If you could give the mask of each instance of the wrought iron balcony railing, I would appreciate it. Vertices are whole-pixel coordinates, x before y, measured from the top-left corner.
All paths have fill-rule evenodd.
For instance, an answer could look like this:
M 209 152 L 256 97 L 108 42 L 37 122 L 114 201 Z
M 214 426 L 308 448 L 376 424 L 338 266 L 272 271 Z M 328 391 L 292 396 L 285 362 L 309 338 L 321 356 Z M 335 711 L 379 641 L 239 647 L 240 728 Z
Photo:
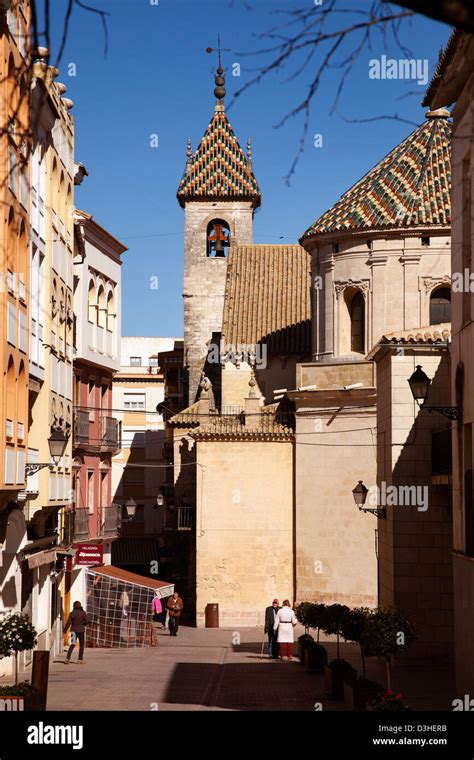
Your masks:
M 121 423 L 117 418 L 106 415 L 101 415 L 98 410 L 91 410 L 84 407 L 76 407 L 74 411 L 74 448 L 94 452 L 104 452 L 117 453 L 121 448 Z

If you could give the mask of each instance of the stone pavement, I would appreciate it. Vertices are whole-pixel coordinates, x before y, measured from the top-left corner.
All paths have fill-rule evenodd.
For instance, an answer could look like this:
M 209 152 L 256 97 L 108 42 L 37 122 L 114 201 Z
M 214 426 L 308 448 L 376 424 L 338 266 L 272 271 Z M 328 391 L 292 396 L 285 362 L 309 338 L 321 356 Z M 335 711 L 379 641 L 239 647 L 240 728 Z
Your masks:
M 261 659 L 262 632 L 258 629 L 240 629 L 240 646 L 232 646 L 233 629 L 200 629 L 181 627 L 176 639 L 163 630 L 158 647 L 142 649 L 86 649 L 84 666 L 76 664 L 77 648 L 70 665 L 65 665 L 57 658 L 51 663 L 48 699 L 48 710 L 185 710 L 190 711 L 241 710 L 314 710 L 315 703 L 321 702 L 324 710 L 344 710 L 344 703 L 332 701 L 324 695 L 324 678 L 320 675 L 308 673 L 296 658 L 292 662 Z M 412 660 L 396 670 L 393 686 L 403 694 L 413 709 L 450 709 L 454 688 L 446 667 Z M 360 659 L 357 647 L 344 643 L 341 647 L 342 655 L 360 669 Z M 383 681 L 381 664 L 372 660 L 369 664 L 367 676 Z M 327 643 L 330 659 L 335 656 L 335 644 Z M 296 637 L 303 631 L 298 626 Z

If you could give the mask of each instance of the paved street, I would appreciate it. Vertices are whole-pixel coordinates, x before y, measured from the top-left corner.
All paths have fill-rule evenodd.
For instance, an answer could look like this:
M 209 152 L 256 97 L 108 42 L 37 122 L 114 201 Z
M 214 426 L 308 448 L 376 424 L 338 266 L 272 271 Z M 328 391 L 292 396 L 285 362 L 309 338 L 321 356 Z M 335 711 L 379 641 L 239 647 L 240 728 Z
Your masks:
M 67 666 L 57 659 L 51 663 L 48 702 L 48 710 L 187 710 L 191 711 L 240 710 L 313 710 L 315 702 L 321 702 L 324 710 L 345 710 L 343 703 L 330 701 L 324 694 L 323 676 L 308 673 L 295 658 L 292 662 L 261 659 L 261 633 L 259 629 L 244 629 L 240 631 L 241 643 L 237 648 L 232 645 L 233 630 L 181 628 L 177 639 L 162 631 L 158 648 L 136 649 L 86 649 L 86 665 L 76 664 L 77 652 L 72 663 Z M 394 679 L 394 687 L 401 690 L 413 709 L 450 709 L 454 688 L 444 667 L 412 661 L 409 667 L 399 667 Z M 351 645 L 342 645 L 343 656 L 360 669 L 358 649 Z M 371 661 L 368 668 L 368 676 L 383 678 L 379 662 Z M 335 643 L 329 642 L 327 646 L 331 659 L 335 654 Z

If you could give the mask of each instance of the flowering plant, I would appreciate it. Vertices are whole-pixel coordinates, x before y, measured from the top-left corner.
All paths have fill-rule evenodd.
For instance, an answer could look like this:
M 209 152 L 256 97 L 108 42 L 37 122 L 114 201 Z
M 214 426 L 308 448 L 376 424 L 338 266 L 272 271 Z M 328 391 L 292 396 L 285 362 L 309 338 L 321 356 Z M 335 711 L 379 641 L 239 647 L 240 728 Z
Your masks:
M 11 656 L 15 656 L 15 684 L 18 684 L 18 669 L 17 656 L 19 652 L 33 650 L 37 643 L 37 634 L 35 629 L 31 623 L 28 615 L 18 614 L 11 614 L 0 621 L 0 658 Z
M 383 692 L 374 700 L 370 704 L 373 711 L 405 711 L 409 710 L 408 705 L 402 700 L 402 695 L 391 690 L 388 690 Z
M 23 681 L 16 685 L 4 686 L 0 686 L 0 697 L 11 696 L 23 697 L 28 696 L 34 693 L 35 689 L 29 681 Z

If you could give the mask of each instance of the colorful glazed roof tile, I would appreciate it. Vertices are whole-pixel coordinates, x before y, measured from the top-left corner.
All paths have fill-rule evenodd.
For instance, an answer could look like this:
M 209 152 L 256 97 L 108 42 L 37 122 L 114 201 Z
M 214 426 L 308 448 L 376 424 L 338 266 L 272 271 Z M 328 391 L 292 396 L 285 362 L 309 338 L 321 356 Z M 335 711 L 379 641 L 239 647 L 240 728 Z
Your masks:
M 242 245 L 230 248 L 227 267 L 227 276 L 224 300 L 222 335 L 224 345 L 254 345 L 265 342 L 269 354 L 288 354 L 311 355 L 311 291 L 310 256 L 300 245 Z
M 252 200 L 255 207 L 260 205 L 261 199 L 259 187 L 252 170 L 250 161 L 245 155 L 227 118 L 223 104 L 218 101 L 214 115 L 195 153 L 188 158 L 185 172 L 178 189 L 177 196 L 182 207 L 188 200 L 211 199 L 217 198 L 225 200 Z
M 427 113 L 428 119 L 393 150 L 367 174 L 344 194 L 334 206 L 317 219 L 302 237 L 302 241 L 315 235 L 347 230 L 397 228 L 430 225 L 449 226 L 451 211 L 450 199 L 451 155 L 450 143 L 451 129 L 447 111 L 441 110 Z

